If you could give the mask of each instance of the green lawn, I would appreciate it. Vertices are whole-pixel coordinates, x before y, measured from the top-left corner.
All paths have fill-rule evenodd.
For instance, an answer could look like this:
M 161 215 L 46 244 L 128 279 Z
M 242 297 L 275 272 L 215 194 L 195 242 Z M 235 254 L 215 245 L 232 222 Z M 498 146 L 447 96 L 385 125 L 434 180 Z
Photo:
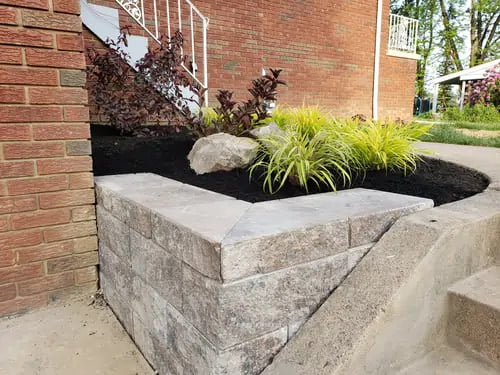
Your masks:
M 500 123 L 483 123 L 461 122 L 441 122 L 435 124 L 428 134 L 422 138 L 423 141 L 443 143 L 467 145 L 472 145 L 492 147 L 496 147 L 500 148 Z M 499 131 L 498 135 L 488 136 L 470 135 L 461 133 L 459 129 L 468 129 L 474 131 L 482 130 L 493 131 Z

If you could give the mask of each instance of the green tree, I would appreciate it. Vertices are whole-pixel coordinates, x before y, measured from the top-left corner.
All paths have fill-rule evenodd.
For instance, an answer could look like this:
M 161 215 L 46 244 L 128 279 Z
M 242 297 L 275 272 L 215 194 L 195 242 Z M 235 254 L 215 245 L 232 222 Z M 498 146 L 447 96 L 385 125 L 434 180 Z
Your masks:
M 443 30 L 441 32 L 441 39 L 443 43 L 444 51 L 446 52 L 445 59 L 450 57 L 457 71 L 463 70 L 463 66 L 459 51 L 463 49 L 464 41 L 461 35 L 463 24 L 463 13 L 460 11 L 464 9 L 465 4 L 464 0 L 452 1 L 449 6 L 446 5 L 445 0 L 439 0 Z
M 450 85 L 440 85 L 438 94 L 439 102 L 439 108 L 444 109 L 453 106 L 456 102 L 456 98 L 454 94 Z M 449 51 L 446 50 L 446 44 L 443 51 L 443 58 L 437 70 L 440 75 L 446 75 L 452 73 L 456 70 L 455 64 L 453 60 L 452 55 Z M 443 39 L 440 41 L 444 43 Z
M 443 30 L 442 34 L 446 45 L 450 53 L 457 70 L 463 70 L 463 65 L 458 52 L 463 44 L 462 30 L 467 34 L 470 40 L 471 48 L 468 60 L 470 67 L 478 65 L 484 62 L 490 58 L 497 58 L 500 54 L 500 1 L 496 0 L 471 0 L 467 3 L 463 0 L 456 0 L 450 1 L 448 6 L 445 0 L 439 0 L 442 17 Z
M 500 54 L 500 1 L 496 0 L 471 0 L 470 17 L 470 39 L 471 45 L 470 66 L 474 66 L 483 63 L 489 58 L 497 58 Z

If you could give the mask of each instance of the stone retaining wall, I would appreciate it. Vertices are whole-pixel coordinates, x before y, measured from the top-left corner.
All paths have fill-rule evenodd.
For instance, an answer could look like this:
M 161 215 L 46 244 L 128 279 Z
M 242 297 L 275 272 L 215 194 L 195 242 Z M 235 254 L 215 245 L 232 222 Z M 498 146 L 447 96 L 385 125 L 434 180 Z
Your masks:
M 444 345 L 455 346 L 454 342 L 447 339 L 450 308 L 449 290 L 455 283 L 491 266 L 500 264 L 500 191 L 489 190 L 465 199 L 413 214 L 400 219 L 369 252 L 342 284 L 323 304 L 279 354 L 261 375 L 341 375 L 361 374 L 365 375 L 440 374 L 479 374 L 472 368 L 461 368 L 467 363 L 459 356 L 453 358 L 440 356 L 439 364 L 454 364 L 425 371 L 410 366 L 417 361 L 426 362 L 423 358 Z M 486 318 L 477 314 L 464 316 L 474 322 L 488 321 L 495 325 L 494 317 Z M 471 356 L 463 347 L 457 346 L 464 356 Z M 479 341 L 485 338 L 472 329 L 474 335 Z M 483 292 L 488 288 L 488 284 L 476 288 Z M 489 371 L 485 368 L 485 374 L 500 374 L 494 370 Z
M 151 174 L 137 174 L 100 177 L 96 179 L 98 233 L 100 241 L 101 285 L 107 301 L 153 367 L 161 374 L 258 374 L 324 300 L 343 280 L 372 246 L 398 217 L 433 206 L 431 200 L 362 189 L 314 195 L 252 204 Z

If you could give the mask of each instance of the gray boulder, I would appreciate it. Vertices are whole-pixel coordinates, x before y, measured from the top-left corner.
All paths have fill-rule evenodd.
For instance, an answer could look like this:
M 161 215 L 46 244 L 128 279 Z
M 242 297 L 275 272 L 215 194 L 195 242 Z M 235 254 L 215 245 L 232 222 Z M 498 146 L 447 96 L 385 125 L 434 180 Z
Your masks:
M 249 133 L 253 136 L 258 139 L 264 138 L 270 136 L 270 135 L 281 134 L 283 133 L 283 130 L 274 122 L 272 122 L 267 125 L 268 126 L 264 126 L 257 128 L 254 129 Z
M 233 169 L 246 167 L 256 158 L 259 147 L 259 143 L 253 139 L 242 137 L 238 137 L 224 133 L 217 133 L 197 140 L 194 145 L 188 156 L 191 168 L 198 174 L 202 174 L 220 171 L 229 171 Z

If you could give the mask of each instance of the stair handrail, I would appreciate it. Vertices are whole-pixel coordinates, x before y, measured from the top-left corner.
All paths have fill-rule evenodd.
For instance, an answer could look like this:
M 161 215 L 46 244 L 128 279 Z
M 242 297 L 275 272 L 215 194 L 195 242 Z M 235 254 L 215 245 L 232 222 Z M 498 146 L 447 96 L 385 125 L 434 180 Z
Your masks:
M 183 62 L 181 66 L 204 90 L 204 101 L 206 106 L 208 103 L 208 43 L 207 38 L 209 21 L 190 0 L 177 0 L 178 16 L 178 30 L 182 32 L 183 21 L 182 4 L 187 4 L 189 8 L 189 20 L 191 35 L 191 46 L 190 67 L 186 66 Z M 134 20 L 157 43 L 161 43 L 160 39 L 161 35 L 158 17 L 158 9 L 157 0 L 149 0 L 153 2 L 153 12 L 154 32 L 149 29 L 146 23 L 144 8 L 144 0 L 115 0 Z M 202 21 L 202 54 L 203 76 L 198 78 L 197 74 L 197 68 L 195 48 L 195 34 L 194 21 L 196 15 Z M 170 0 L 165 0 L 166 6 L 167 34 L 171 39 L 172 33 L 170 6 Z M 184 47 L 181 52 L 184 54 Z

